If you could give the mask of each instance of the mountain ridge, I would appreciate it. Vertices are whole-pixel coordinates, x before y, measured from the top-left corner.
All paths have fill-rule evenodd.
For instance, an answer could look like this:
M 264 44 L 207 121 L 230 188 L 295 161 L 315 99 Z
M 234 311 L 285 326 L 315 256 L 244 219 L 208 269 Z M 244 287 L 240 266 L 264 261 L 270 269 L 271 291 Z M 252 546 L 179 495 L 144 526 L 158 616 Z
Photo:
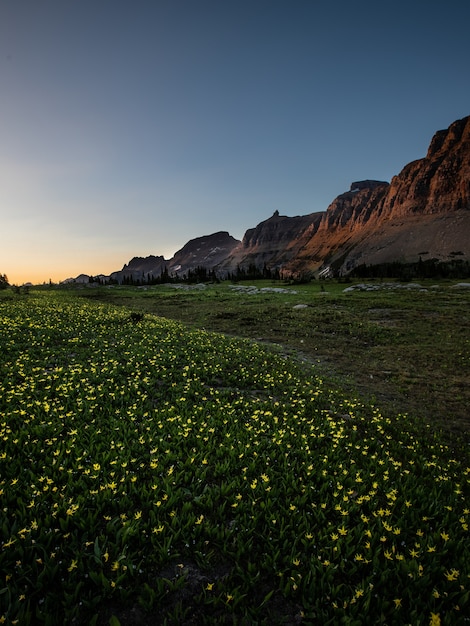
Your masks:
M 222 278 L 241 268 L 266 267 L 285 277 L 295 277 L 307 273 L 323 273 L 327 267 L 343 276 L 359 265 L 393 262 L 413 262 L 422 257 L 446 260 L 458 254 L 461 259 L 470 260 L 470 115 L 452 123 L 447 129 L 437 131 L 432 138 L 425 157 L 408 163 L 390 182 L 371 180 L 354 181 L 349 190 L 337 196 L 324 211 L 292 217 L 280 215 L 278 211 L 246 232 L 240 242 L 224 231 L 192 239 L 168 261 L 161 256 L 135 257 L 119 271 L 111 274 L 109 279 L 118 283 L 128 279 L 145 281 L 145 276 L 165 274 L 183 277 L 201 266 Z

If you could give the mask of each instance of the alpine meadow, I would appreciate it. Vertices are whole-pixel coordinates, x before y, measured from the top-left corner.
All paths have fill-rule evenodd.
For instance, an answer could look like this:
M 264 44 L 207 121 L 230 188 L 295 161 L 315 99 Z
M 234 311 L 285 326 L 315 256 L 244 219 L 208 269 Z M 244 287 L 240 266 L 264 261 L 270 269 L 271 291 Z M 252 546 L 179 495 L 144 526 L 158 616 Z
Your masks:
M 141 624 L 364 624 L 460 625 L 470 622 L 470 585 L 468 416 L 470 361 L 469 289 L 443 281 L 438 285 L 373 284 L 374 290 L 327 280 L 323 285 L 221 284 L 192 286 L 32 288 L 27 294 L 5 289 L 0 295 L 1 387 L 0 452 L 1 552 L 0 624 Z

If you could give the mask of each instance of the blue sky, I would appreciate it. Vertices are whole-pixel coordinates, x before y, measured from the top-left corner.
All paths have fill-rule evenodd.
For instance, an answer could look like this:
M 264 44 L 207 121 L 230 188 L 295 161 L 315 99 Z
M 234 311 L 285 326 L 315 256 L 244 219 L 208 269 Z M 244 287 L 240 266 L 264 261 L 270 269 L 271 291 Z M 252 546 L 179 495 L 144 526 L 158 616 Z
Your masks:
M 469 38 L 470 2 L 451 0 L 442 3 L 425 1 L 201 0 L 1 0 L 0 9 L 0 273 L 7 273 L 11 283 L 57 281 L 83 273 L 111 273 L 135 256 L 172 255 L 190 239 L 225 229 L 240 240 L 245 232 L 277 211 L 290 216 L 322 211 L 354 181 L 369 178 L 389 180 L 410 161 L 424 157 L 433 133 L 470 113 Z

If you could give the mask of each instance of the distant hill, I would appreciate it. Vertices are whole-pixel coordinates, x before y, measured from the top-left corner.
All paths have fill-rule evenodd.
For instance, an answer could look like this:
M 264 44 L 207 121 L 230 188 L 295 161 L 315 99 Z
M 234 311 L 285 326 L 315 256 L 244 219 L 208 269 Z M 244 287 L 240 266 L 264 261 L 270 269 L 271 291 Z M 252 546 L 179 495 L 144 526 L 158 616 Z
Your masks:
M 176 275 L 181 277 L 202 267 L 224 277 L 240 268 L 268 268 L 286 277 L 312 273 L 333 272 L 344 276 L 359 266 L 433 259 L 447 261 L 457 258 L 470 261 L 470 116 L 451 123 L 448 129 L 438 131 L 432 139 L 426 157 L 409 163 L 389 182 L 366 180 L 353 182 L 349 190 L 337 197 L 325 211 L 294 217 L 281 216 L 277 211 L 268 219 L 247 230 L 241 243 L 224 231 L 191 240 L 168 261 L 161 257 L 134 258 L 119 271 L 109 275 L 111 280 L 122 282 L 131 276 L 136 280 L 145 280 L 146 276 Z
M 221 231 L 207 236 L 197 238 L 190 241 L 168 261 L 168 268 L 171 275 L 175 274 L 179 276 L 185 275 L 189 271 L 193 271 L 199 267 L 202 267 L 208 270 L 213 270 L 219 266 L 224 260 L 232 255 L 233 251 L 240 242 L 225 231 Z

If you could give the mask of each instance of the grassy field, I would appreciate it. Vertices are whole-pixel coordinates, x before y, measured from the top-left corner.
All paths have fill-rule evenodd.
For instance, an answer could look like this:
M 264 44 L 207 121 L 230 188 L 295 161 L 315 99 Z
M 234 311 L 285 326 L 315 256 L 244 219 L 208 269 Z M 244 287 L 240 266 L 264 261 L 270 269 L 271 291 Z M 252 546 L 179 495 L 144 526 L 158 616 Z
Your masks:
M 0 623 L 13 624 L 302 624 L 467 624 L 470 616 L 470 584 L 468 428 L 469 292 L 443 285 L 438 289 L 344 294 L 342 284 L 290 287 L 291 292 L 241 292 L 226 284 L 187 290 L 164 286 L 147 289 L 100 288 L 79 290 L 32 290 L 28 296 L 2 292 L 0 300 L 0 436 L 1 572 Z
M 344 293 L 349 284 L 330 282 L 291 286 L 264 281 L 249 284 L 258 288 L 258 293 L 247 293 L 227 284 L 185 289 L 165 286 L 131 289 L 120 287 L 100 289 L 85 289 L 78 293 L 88 298 L 125 305 L 136 311 L 151 313 L 180 321 L 190 326 L 280 345 L 285 352 L 300 361 L 317 364 L 322 374 L 333 378 L 340 387 L 378 403 L 382 409 L 392 414 L 407 412 L 432 422 L 453 433 L 468 434 L 470 429 L 470 289 L 456 289 L 451 282 L 421 283 L 426 290 L 382 288 L 372 292 L 357 291 Z M 270 293 L 261 289 L 282 288 L 287 293 Z M 304 309 L 294 309 L 297 304 L 309 305 Z M 377 287 L 385 284 L 370 282 Z

